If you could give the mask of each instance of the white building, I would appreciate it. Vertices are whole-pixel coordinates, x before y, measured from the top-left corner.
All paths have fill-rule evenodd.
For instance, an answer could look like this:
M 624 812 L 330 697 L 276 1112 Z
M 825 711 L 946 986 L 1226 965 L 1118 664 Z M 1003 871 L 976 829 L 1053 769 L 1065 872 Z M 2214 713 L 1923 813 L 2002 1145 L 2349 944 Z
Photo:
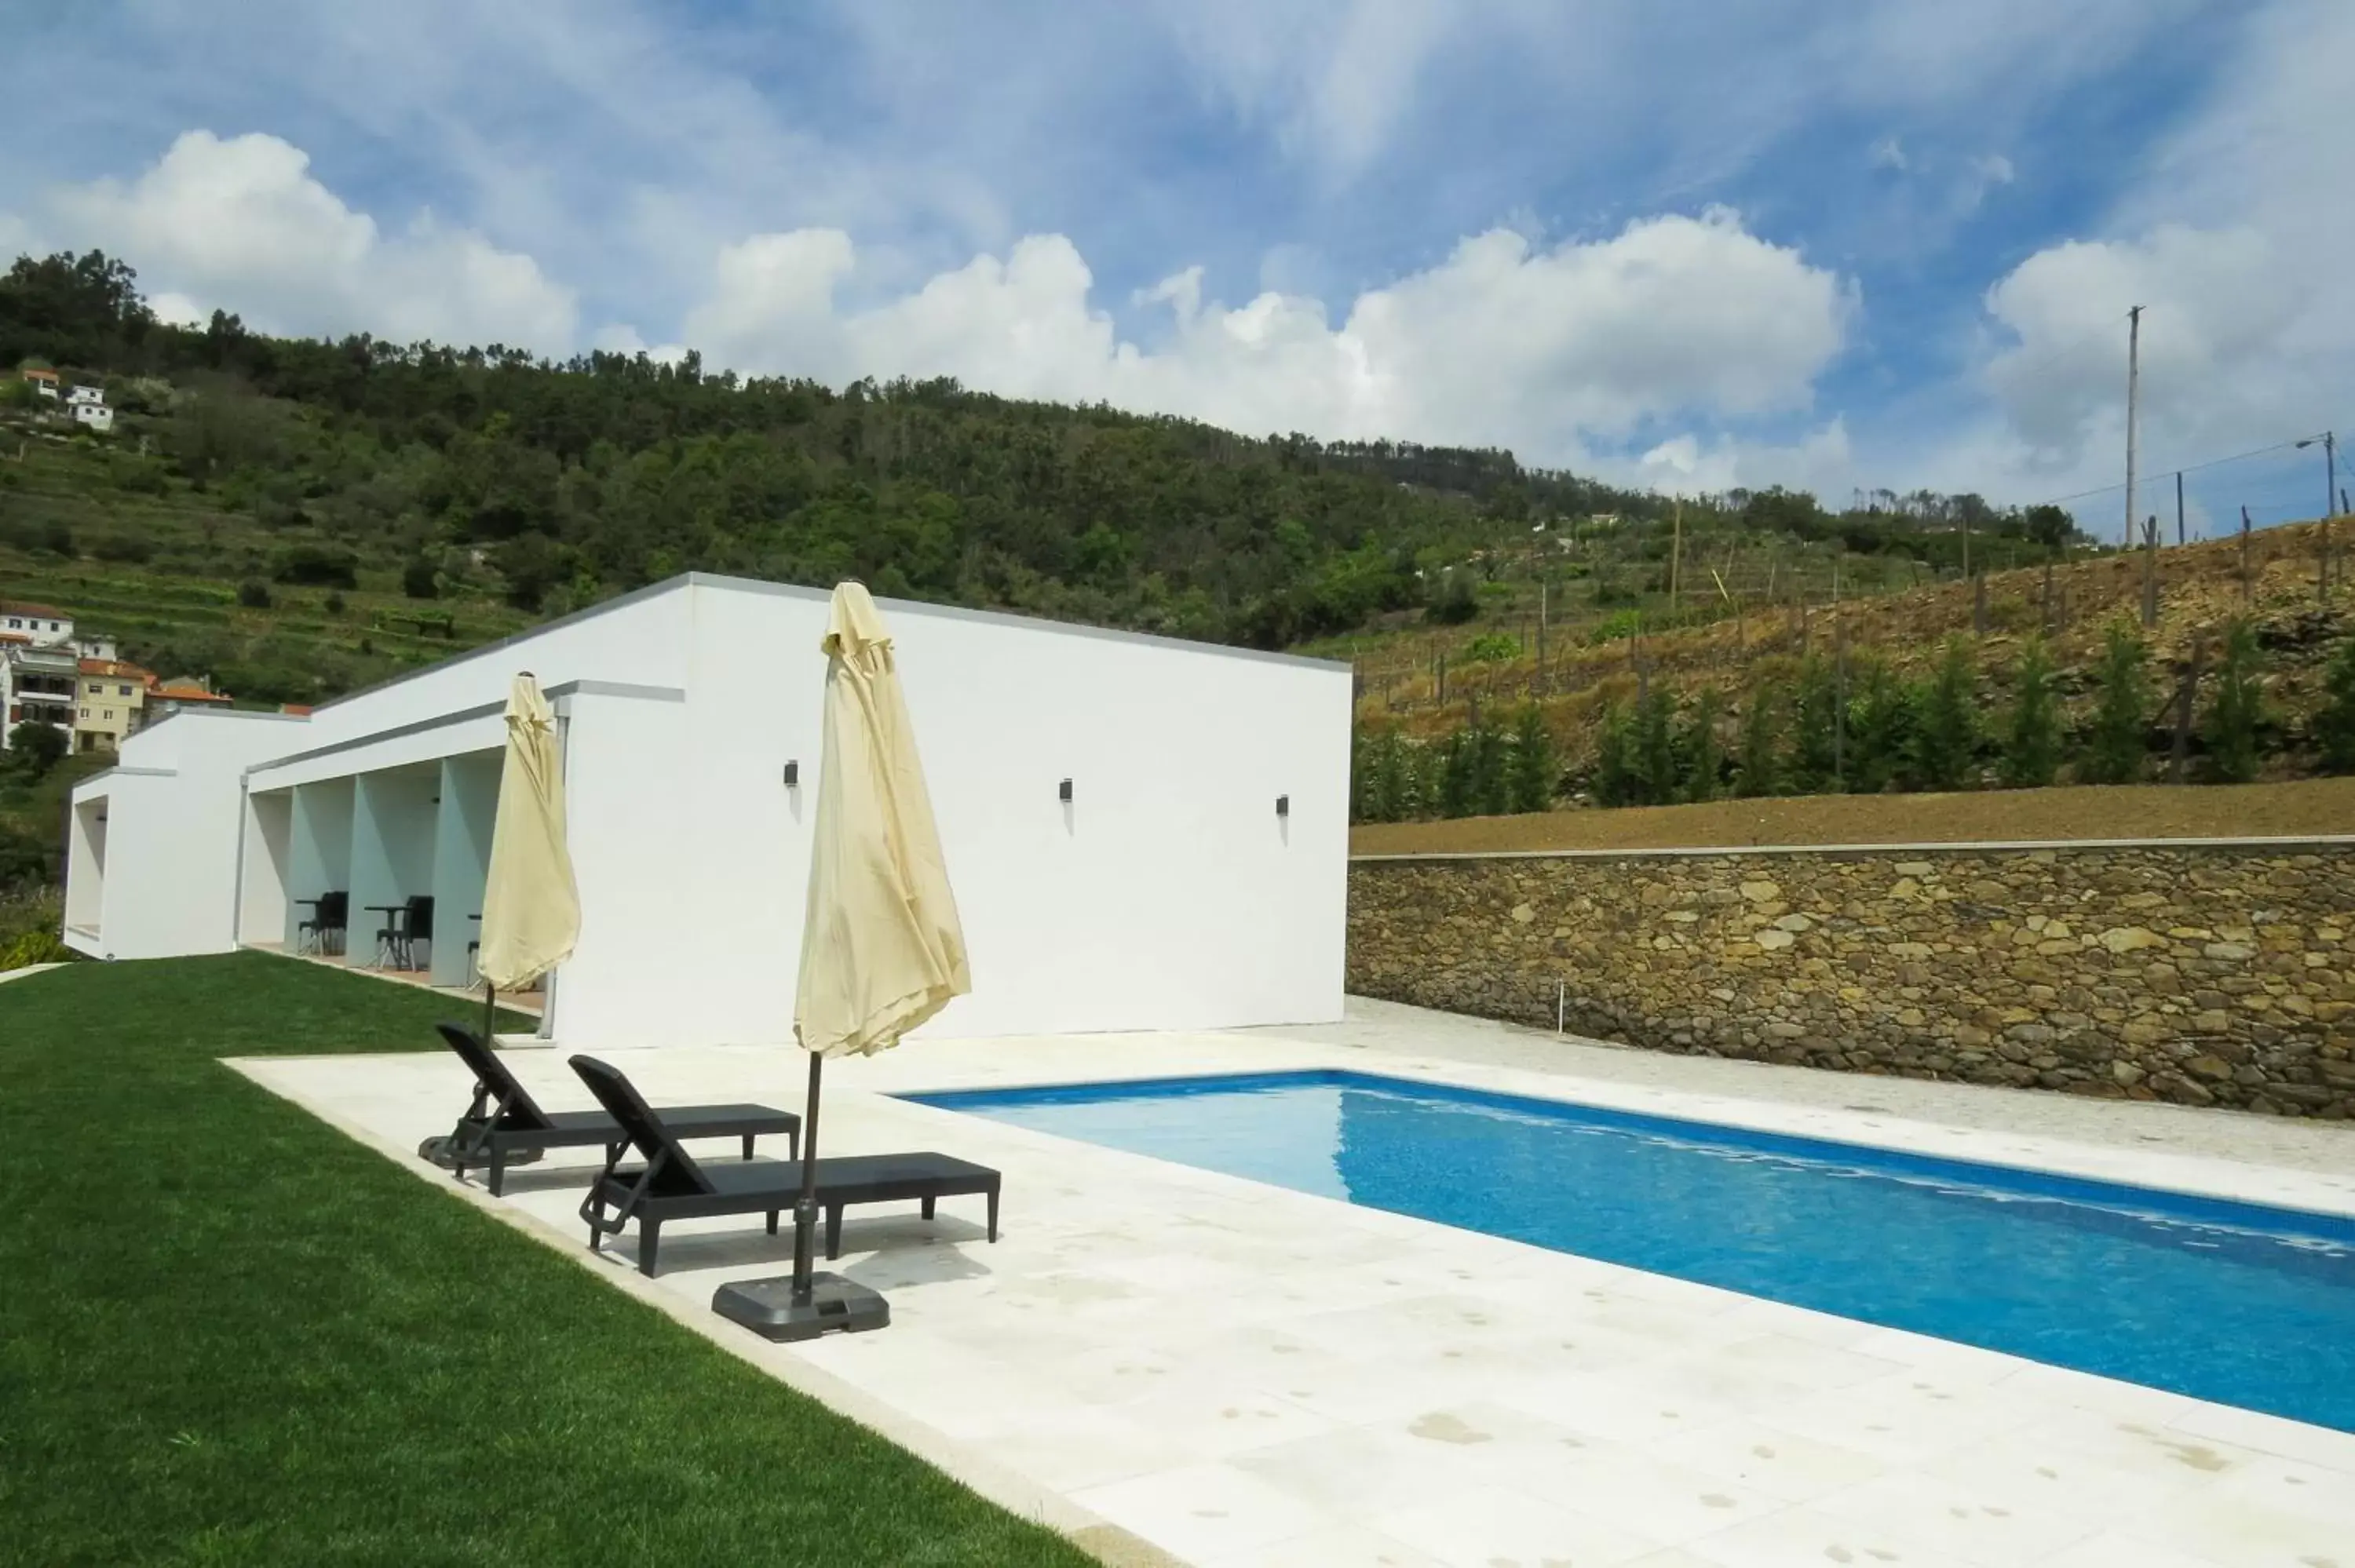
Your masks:
M 535 671 L 561 720 L 570 835 L 585 913 L 578 948 L 550 986 L 543 1032 L 571 1046 L 788 1041 L 819 764 L 825 592 L 698 574 L 674 579 L 299 715 L 186 710 L 126 740 L 119 765 L 73 792 L 65 939 L 91 956 L 129 959 L 291 946 L 307 899 L 344 892 L 350 906 L 346 962 L 371 960 L 376 906 L 433 897 L 432 981 L 464 983 L 496 810 L 506 687 L 517 670 Z M 975 987 L 931 1027 L 941 1035 L 1205 1028 L 1337 1019 L 1342 997 L 1350 674 L 1342 665 L 896 601 L 885 604 L 971 951 Z
M 71 413 L 77 422 L 99 433 L 112 432 L 115 411 L 101 402 L 78 402 L 71 407 Z
M 74 683 L 80 668 L 73 647 L 74 623 L 70 615 L 51 606 L 0 600 L 0 751 L 12 747 L 14 727 L 26 721 L 42 722 L 61 729 L 70 740 L 74 708 Z
M 103 389 L 96 386 L 78 385 L 69 390 L 66 400 L 69 407 L 77 409 L 84 407 L 105 406 L 105 395 Z
M 74 620 L 69 613 L 47 605 L 0 600 L 0 633 L 16 634 L 30 643 L 40 646 L 69 644 L 74 641 Z

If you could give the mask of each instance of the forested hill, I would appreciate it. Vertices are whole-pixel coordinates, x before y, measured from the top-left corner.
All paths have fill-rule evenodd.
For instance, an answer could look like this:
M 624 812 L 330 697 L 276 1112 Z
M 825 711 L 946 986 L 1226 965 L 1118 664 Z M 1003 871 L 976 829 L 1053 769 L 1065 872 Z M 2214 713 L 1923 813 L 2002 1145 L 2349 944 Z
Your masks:
M 704 374 L 694 354 L 676 365 L 602 352 L 553 365 L 516 350 L 390 344 L 361 334 L 333 343 L 262 336 L 218 313 L 205 331 L 156 322 L 127 266 L 95 254 L 19 260 L 0 283 L 0 369 L 32 362 L 107 383 L 128 431 L 145 431 L 177 481 L 294 542 L 349 551 L 364 565 L 487 566 L 509 603 L 531 611 L 577 605 L 692 567 L 818 583 L 857 574 L 881 591 L 1273 648 L 1349 629 L 1421 599 L 1420 565 L 1464 557 L 1501 531 L 1525 532 L 1531 509 L 1647 509 L 1652 500 L 1518 467 L 1508 453 L 1245 438 L 1190 421 L 996 398 L 945 380 L 849 386 Z
M 1998 514 L 1976 496 L 1859 494 L 1836 515 L 1807 494 L 1774 490 L 1679 503 L 1520 465 L 1508 452 L 1238 435 L 1189 420 L 1000 398 L 941 380 L 830 387 L 812 380 L 707 375 L 692 353 L 677 364 L 602 352 L 554 364 L 518 350 L 268 337 L 218 312 L 202 330 L 158 322 L 123 261 L 96 253 L 19 259 L 0 280 L 0 423 L 13 427 L 15 470 L 0 464 L 0 590 L 108 609 L 133 656 L 235 673 L 243 700 L 317 700 L 408 662 L 692 568 L 820 584 L 855 574 L 882 592 L 1274 649 L 1394 632 L 1411 621 L 1511 620 L 1549 590 L 1557 620 L 1677 607 L 1676 540 L 1731 550 L 1713 579 L 1721 594 L 1786 595 L 1821 578 L 1868 593 L 1964 562 L 2021 558 L 2064 543 L 2073 526 L 2056 508 Z M 79 428 L 11 372 L 21 366 L 103 385 L 117 418 L 107 437 Z M 401 599 L 441 598 L 438 648 Z M 178 599 L 188 614 L 131 615 Z

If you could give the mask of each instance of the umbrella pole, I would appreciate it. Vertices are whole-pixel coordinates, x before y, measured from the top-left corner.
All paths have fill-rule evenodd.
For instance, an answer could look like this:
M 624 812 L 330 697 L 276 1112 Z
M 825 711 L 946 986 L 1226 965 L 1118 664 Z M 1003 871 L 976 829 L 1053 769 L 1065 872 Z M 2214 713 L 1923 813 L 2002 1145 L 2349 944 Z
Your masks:
M 713 1296 L 713 1310 L 771 1340 L 794 1341 L 810 1340 L 833 1331 L 860 1332 L 886 1327 L 890 1319 L 887 1300 L 873 1288 L 837 1274 L 814 1272 L 814 1255 L 818 1222 L 817 1137 L 823 1057 L 812 1052 L 802 1134 L 802 1182 L 795 1206 L 793 1273 L 721 1285 Z
M 486 980 L 485 983 L 485 1006 L 482 1036 L 482 1044 L 485 1050 L 494 1048 L 494 1033 L 496 987 Z
M 819 1213 L 816 1199 L 818 1124 L 823 1056 L 814 1051 L 810 1054 L 805 1107 L 802 1130 L 802 1185 L 794 1211 L 794 1257 L 792 1290 L 794 1302 L 806 1305 L 813 1290 L 814 1239 Z

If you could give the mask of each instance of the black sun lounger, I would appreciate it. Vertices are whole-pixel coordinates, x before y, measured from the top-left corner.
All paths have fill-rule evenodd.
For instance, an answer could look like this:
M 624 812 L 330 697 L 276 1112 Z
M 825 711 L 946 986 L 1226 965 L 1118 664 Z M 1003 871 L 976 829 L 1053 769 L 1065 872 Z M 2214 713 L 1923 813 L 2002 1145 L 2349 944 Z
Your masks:
M 777 1233 L 780 1215 L 796 1205 L 803 1181 L 800 1164 L 765 1158 L 704 1168 L 686 1152 L 674 1111 L 655 1112 L 618 1069 L 583 1054 L 570 1062 L 636 1148 L 645 1165 L 621 1170 L 616 1150 L 579 1210 L 590 1228 L 589 1245 L 596 1251 L 603 1235 L 619 1234 L 634 1218 L 639 1225 L 639 1270 L 654 1275 L 660 1226 L 670 1219 L 765 1213 L 769 1234 Z M 926 1219 L 932 1218 L 939 1197 L 986 1195 L 988 1240 L 996 1241 L 1001 1179 L 999 1171 L 932 1151 L 877 1155 L 822 1157 L 816 1161 L 817 1201 L 826 1216 L 827 1258 L 838 1257 L 842 1214 L 849 1204 L 917 1200 Z
M 506 1167 L 549 1147 L 603 1147 L 610 1164 L 629 1143 L 616 1118 L 602 1110 L 544 1112 L 507 1068 L 474 1034 L 459 1025 L 441 1022 L 435 1028 L 476 1076 L 473 1102 L 450 1136 L 429 1140 L 420 1150 L 430 1161 L 452 1169 L 461 1180 L 470 1166 L 487 1167 L 489 1193 L 501 1195 Z M 662 1113 L 675 1138 L 740 1137 L 744 1160 L 752 1160 L 756 1136 L 785 1135 L 792 1153 L 797 1155 L 801 1123 L 798 1115 L 761 1105 L 735 1104 L 674 1107 Z

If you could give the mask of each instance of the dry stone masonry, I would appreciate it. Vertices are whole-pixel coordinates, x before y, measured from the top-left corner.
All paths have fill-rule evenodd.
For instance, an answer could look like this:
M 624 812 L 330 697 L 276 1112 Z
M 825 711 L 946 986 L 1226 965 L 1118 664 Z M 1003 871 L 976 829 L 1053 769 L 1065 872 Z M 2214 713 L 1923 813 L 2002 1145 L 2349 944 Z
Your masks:
M 1350 868 L 1348 980 L 1353 992 L 1551 1028 L 1560 993 L 1571 1031 L 1657 1050 L 2339 1119 L 2355 1118 L 2355 842 L 1603 853 L 1359 859 Z

